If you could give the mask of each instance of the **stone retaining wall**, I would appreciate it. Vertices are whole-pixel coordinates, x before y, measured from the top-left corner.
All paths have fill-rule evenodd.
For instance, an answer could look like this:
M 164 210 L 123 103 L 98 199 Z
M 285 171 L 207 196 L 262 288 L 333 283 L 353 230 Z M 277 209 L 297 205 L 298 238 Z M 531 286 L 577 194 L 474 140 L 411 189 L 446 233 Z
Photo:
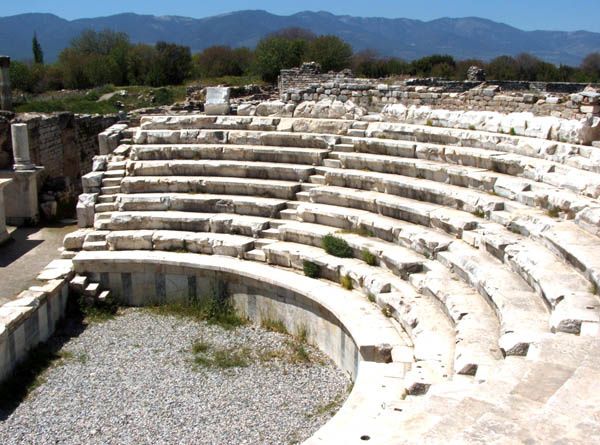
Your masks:
M 99 154 L 98 140 L 97 135 L 117 121 L 116 116 L 84 115 L 76 115 L 66 112 L 49 114 L 18 114 L 11 119 L 0 116 L 0 169 L 12 169 L 13 159 L 10 132 L 10 124 L 20 122 L 27 123 L 29 129 L 31 160 L 37 165 L 43 165 L 45 169 L 40 184 L 47 178 L 60 178 L 64 177 L 71 186 L 80 191 L 81 176 L 92 169 L 93 156 Z
M 584 91 L 589 85 L 577 83 L 555 83 L 512 81 L 463 82 L 434 79 L 413 79 L 391 84 L 381 79 L 370 79 L 356 78 L 348 71 L 337 73 L 319 73 L 317 67 L 306 63 L 303 67 L 280 71 L 279 86 L 281 100 L 296 103 L 326 99 L 338 100 L 344 102 L 350 100 L 377 112 L 386 104 L 425 105 L 440 109 L 457 110 L 496 111 L 505 113 L 529 111 L 537 115 L 560 117 L 567 119 L 580 119 L 590 114 L 600 116 L 600 95 Z M 595 89 L 600 89 L 600 85 L 594 85 Z

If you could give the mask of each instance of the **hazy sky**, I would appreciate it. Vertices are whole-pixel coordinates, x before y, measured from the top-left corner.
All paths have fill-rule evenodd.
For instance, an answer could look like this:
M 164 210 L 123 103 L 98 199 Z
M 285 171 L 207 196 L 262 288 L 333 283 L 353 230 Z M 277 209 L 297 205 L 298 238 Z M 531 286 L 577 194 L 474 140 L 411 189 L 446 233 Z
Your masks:
M 292 1 L 288 0 L 257 0 L 253 1 L 231 0 L 99 0 L 23 0 L 19 1 L 1 0 L 0 17 L 30 12 L 49 12 L 68 19 L 103 16 L 126 12 L 157 15 L 176 15 L 194 17 L 204 17 L 244 9 L 263 9 L 276 14 L 285 15 L 304 10 L 324 10 L 337 14 L 360 16 L 402 17 L 424 20 L 429 20 L 442 17 L 458 17 L 475 16 L 487 18 L 527 30 L 537 29 L 554 30 L 584 30 L 600 32 L 600 0 L 370 0 L 337 0 L 333 1 L 315 0 Z

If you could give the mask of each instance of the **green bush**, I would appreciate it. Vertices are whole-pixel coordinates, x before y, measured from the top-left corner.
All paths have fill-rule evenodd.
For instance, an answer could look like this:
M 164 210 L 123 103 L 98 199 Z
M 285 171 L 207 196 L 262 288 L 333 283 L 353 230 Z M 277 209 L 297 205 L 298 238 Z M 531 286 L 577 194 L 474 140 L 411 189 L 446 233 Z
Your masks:
M 349 258 L 353 257 L 353 253 L 351 248 L 345 240 L 341 238 L 337 237 L 333 235 L 327 235 L 322 239 L 322 244 L 323 248 L 327 253 L 337 257 L 344 258 Z
M 363 250 L 362 253 L 362 258 L 364 262 L 371 266 L 376 266 L 377 262 L 376 256 L 367 250 Z
M 307 277 L 314 278 L 318 278 L 320 274 L 319 271 L 319 266 L 315 263 L 304 259 L 303 264 L 303 269 L 304 273 Z

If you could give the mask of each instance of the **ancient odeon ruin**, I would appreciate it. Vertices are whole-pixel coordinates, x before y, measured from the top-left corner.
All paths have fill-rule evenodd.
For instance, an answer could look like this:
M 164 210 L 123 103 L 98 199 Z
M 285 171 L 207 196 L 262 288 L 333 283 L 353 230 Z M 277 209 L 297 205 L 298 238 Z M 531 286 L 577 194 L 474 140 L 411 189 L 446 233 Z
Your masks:
M 95 157 L 93 171 L 84 177 L 78 212 L 80 229 L 65 238 L 63 255 L 39 275 L 41 282 L 1 309 L 0 342 L 1 375 L 6 375 L 33 345 L 49 337 L 64 308 L 69 287 L 102 299 L 110 293 L 126 305 L 143 305 L 201 296 L 215 277 L 227 283 L 239 312 L 257 322 L 265 312 L 282 320 L 290 332 L 306 325 L 308 338 L 354 378 L 353 391 L 339 412 L 305 444 L 496 443 L 592 443 L 600 440 L 600 396 L 596 388 L 600 379 L 600 141 L 599 94 L 589 89 L 565 94 L 578 108 L 576 119 L 540 115 L 539 98 L 536 114 L 442 109 L 393 102 L 373 113 L 347 100 L 283 101 L 238 105 L 236 115 L 194 115 L 144 116 L 138 124 L 114 126 L 100 135 L 100 156 Z M 341 258 L 324 252 L 322 240 L 332 234 L 349 244 L 353 258 Z M 215 112 L 228 111 L 227 94 L 212 94 Z M 318 266 L 318 278 L 310 278 L 302 273 L 307 261 Z

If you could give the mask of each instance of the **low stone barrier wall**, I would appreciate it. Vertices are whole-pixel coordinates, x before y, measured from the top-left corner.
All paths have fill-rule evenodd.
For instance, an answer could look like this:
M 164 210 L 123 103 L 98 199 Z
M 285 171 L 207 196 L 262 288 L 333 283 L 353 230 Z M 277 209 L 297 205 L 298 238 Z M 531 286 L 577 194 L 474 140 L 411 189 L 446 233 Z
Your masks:
M 424 105 L 442 109 L 456 110 L 495 111 L 506 113 L 517 112 L 530 112 L 536 115 L 559 117 L 567 119 L 581 119 L 590 114 L 600 116 L 600 94 L 589 90 L 589 84 L 511 81 L 461 82 L 436 79 L 413 79 L 396 83 L 390 83 L 385 79 L 373 79 L 355 78 L 350 72 L 332 73 L 320 73 L 309 67 L 282 70 L 279 80 L 280 97 L 282 101 L 296 103 L 329 99 L 344 102 L 350 100 L 373 111 L 378 111 L 387 104 Z M 600 85 L 592 85 L 596 90 L 600 89 Z
M 73 275 L 71 260 L 54 260 L 44 269 L 38 277 L 39 283 L 22 292 L 16 299 L 0 307 L 0 382 L 9 377 L 17 365 L 26 358 L 29 351 L 47 340 L 53 334 L 58 323 L 65 315 L 69 293 L 69 282 Z

